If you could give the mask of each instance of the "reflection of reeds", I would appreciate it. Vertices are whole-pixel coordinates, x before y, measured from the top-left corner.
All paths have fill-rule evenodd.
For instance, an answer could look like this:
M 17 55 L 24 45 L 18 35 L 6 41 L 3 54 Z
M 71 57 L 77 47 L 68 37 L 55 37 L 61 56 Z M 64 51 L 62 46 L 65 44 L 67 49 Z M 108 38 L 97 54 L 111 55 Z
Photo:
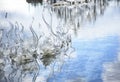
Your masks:
M 52 12 L 56 13 L 58 17 L 58 18 L 62 19 L 63 22 L 64 20 L 63 25 L 66 25 L 70 28 L 68 29 L 72 28 L 76 34 L 76 30 L 78 30 L 82 24 L 86 23 L 87 22 L 94 22 L 96 20 L 97 16 L 102 15 L 103 15 L 107 5 L 108 5 L 108 0 L 81 0 L 84 2 L 78 3 L 76 2 L 78 1 L 74 1 L 74 4 L 70 5 L 62 5 L 63 4 L 59 3 L 59 0 L 57 4 L 61 5 L 60 6 L 52 6 L 51 11 L 52 9 Z
M 9 29 L 0 29 L 0 73 L 2 76 L 2 77 L 0 76 L 0 81 L 3 79 L 7 80 L 7 82 L 22 82 L 24 78 L 28 75 L 33 75 L 32 82 L 35 82 L 37 77 L 39 74 L 41 65 L 45 66 L 45 68 L 52 66 L 53 69 L 54 67 L 55 63 L 60 69 L 62 64 L 58 64 L 58 60 L 59 62 L 64 61 L 65 56 L 69 56 L 68 52 L 71 47 L 71 38 L 66 28 L 64 32 L 64 28 L 59 26 L 60 24 L 58 25 L 59 29 L 56 29 L 58 30 L 54 32 L 52 27 L 51 24 L 48 24 L 45 19 L 43 14 L 43 20 L 50 32 L 49 31 L 50 35 L 48 36 L 44 36 L 45 32 L 37 34 L 34 29 L 34 26 L 30 25 L 30 31 L 32 36 L 29 37 L 31 38 L 25 38 L 25 32 L 24 27 L 20 22 L 20 24 L 17 22 L 14 24 L 10 22 L 8 22 L 10 27 Z M 49 78 L 54 72 L 54 68 L 51 72 Z M 52 19 L 52 15 L 50 12 L 51 18 Z M 52 22 L 52 20 L 50 21 Z M 62 56 L 62 60 L 61 58 Z M 9 73 L 8 71 L 9 69 Z

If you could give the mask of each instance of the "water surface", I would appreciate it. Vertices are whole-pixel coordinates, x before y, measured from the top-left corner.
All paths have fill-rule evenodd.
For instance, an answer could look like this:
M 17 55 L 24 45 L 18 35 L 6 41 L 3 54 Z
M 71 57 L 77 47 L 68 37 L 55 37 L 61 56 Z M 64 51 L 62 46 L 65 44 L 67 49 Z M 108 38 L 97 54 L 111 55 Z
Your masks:
M 103 81 L 103 77 L 102 73 L 104 73 L 104 70 L 103 65 L 107 62 L 112 62 L 117 61 L 120 45 L 119 46 L 120 35 L 119 30 L 120 32 L 120 27 L 119 29 L 120 23 L 120 8 L 119 4 L 116 3 L 118 2 L 111 1 L 107 2 L 102 6 L 101 7 L 97 6 L 88 6 L 90 9 L 86 6 L 81 8 L 77 7 L 69 7 L 61 8 L 63 7 L 57 8 L 51 8 L 51 6 L 47 6 L 47 7 L 40 4 L 37 4 L 33 3 L 33 5 L 29 4 L 24 0 L 19 1 L 13 0 L 13 2 L 7 2 L 7 0 L 4 0 L 0 1 L 0 25 L 1 25 L 0 29 L 8 29 L 9 25 L 8 22 L 12 22 L 13 24 L 17 22 L 23 24 L 25 28 L 25 35 L 29 37 L 29 36 L 33 36 L 32 35 L 29 29 L 31 23 L 34 29 L 37 34 L 40 34 L 39 29 L 39 23 L 43 29 L 40 30 L 44 31 L 46 36 L 49 35 L 49 29 L 42 17 L 44 13 L 44 17 L 48 24 L 51 24 L 53 28 L 53 32 L 58 33 L 56 32 L 59 27 L 59 26 L 64 27 L 66 28 L 60 31 L 66 32 L 66 30 L 70 29 L 69 33 L 72 37 L 72 46 L 75 50 L 71 55 L 69 59 L 65 60 L 65 61 L 60 71 L 56 71 L 54 74 L 49 77 L 49 74 L 51 70 L 49 67 L 46 70 L 44 67 L 40 66 L 41 68 L 40 73 L 36 81 L 39 82 L 46 82 L 46 78 L 48 82 L 109 82 L 104 80 Z M 29 76 L 25 81 L 31 80 L 30 79 L 31 75 L 30 78 Z M 48 10 L 52 10 L 54 12 L 52 12 Z M 52 18 L 52 23 L 51 20 L 51 16 Z M 93 3 L 89 4 L 90 5 Z

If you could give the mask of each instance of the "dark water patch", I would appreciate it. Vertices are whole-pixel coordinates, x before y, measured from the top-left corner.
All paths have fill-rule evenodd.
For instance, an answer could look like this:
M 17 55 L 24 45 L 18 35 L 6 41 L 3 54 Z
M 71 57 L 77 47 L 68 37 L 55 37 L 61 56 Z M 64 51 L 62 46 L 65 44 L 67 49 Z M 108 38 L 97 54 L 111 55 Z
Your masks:
M 27 2 L 33 5 L 33 6 L 37 6 L 38 4 L 42 4 L 43 2 L 43 0 L 26 0 L 26 2 Z

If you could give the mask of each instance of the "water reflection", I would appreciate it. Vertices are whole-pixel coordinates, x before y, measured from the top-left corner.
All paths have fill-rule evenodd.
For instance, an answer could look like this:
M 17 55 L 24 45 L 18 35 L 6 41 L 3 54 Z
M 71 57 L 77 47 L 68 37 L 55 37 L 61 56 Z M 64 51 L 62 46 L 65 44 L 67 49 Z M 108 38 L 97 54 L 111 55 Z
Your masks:
M 77 31 L 82 25 L 83 24 L 91 22 L 95 22 L 97 17 L 100 15 L 103 15 L 105 10 L 108 5 L 108 2 L 110 1 L 106 0 L 94 0 L 88 1 L 86 0 L 85 2 L 70 4 L 68 3 L 70 2 L 59 2 L 59 1 L 51 6 L 52 5 L 48 5 L 48 7 L 46 8 L 48 8 L 50 12 L 48 12 L 52 14 L 55 13 L 57 17 L 58 21 L 59 19 L 59 24 L 60 22 L 62 26 L 68 27 L 70 27 L 68 28 L 73 30 L 76 35 L 77 33 Z
M 48 30 L 44 32 L 42 27 L 44 27 L 43 24 L 38 26 L 39 28 L 37 33 L 33 24 L 34 20 L 35 21 L 33 16 L 33 21 L 30 25 L 29 28 L 30 34 L 26 35 L 25 28 L 24 24 L 17 22 L 14 23 L 7 21 L 9 27 L 5 28 L 3 27 L 5 26 L 0 25 L 0 77 L 0 81 L 2 82 L 6 81 L 7 82 L 20 82 L 24 81 L 27 76 L 28 76 L 32 77 L 31 82 L 35 82 L 37 78 L 40 75 L 44 72 L 46 78 L 45 82 L 49 82 L 47 81 L 54 82 L 52 81 L 59 82 L 66 82 L 64 81 L 71 82 L 77 81 L 82 82 L 86 82 L 86 80 L 93 82 L 97 82 L 98 80 L 101 82 L 101 78 L 100 75 L 102 67 L 99 64 L 103 63 L 102 58 L 104 58 L 104 52 L 108 55 L 105 60 L 103 61 L 107 61 L 107 57 L 111 57 L 109 50 L 112 52 L 110 48 L 114 46 L 115 46 L 115 50 L 113 50 L 114 53 L 117 52 L 117 48 L 118 46 L 113 44 L 118 44 L 118 37 L 113 37 L 102 40 L 102 46 L 101 44 L 101 40 L 97 42 L 95 40 L 91 43 L 89 43 L 89 41 L 85 43 L 78 43 L 75 47 L 77 48 L 78 44 L 81 44 L 81 45 L 78 46 L 83 49 L 81 49 L 76 50 L 80 52 L 78 54 L 83 52 L 83 56 L 78 56 L 82 59 L 77 58 L 77 60 L 70 61 L 70 62 L 66 60 L 71 57 L 69 55 L 75 50 L 72 46 L 71 29 L 77 34 L 78 30 L 81 26 L 83 23 L 92 22 L 96 21 L 98 15 L 103 15 L 105 10 L 109 3 L 109 0 L 86 0 L 81 3 L 77 3 L 71 2 L 73 3 L 68 5 L 69 1 L 61 6 L 61 4 L 57 5 L 55 4 L 44 6 L 43 4 L 43 11 L 42 15 L 40 14 L 39 14 L 41 17 Z M 37 0 L 31 1 L 33 0 L 27 0 L 28 3 L 33 3 L 33 5 L 37 7 L 37 3 L 42 3 L 42 0 Z M 59 22 L 58 24 L 55 28 L 51 25 L 55 23 L 53 20 L 55 16 L 57 18 L 56 22 L 60 21 Z M 46 10 L 49 15 L 50 20 L 50 24 L 44 13 Z M 88 61 L 87 62 L 85 57 L 86 53 L 88 53 L 93 54 L 93 56 L 89 56 L 89 54 L 87 55 L 88 59 Z M 92 64 L 94 64 L 94 66 L 92 70 L 86 69 Z M 4 17 L 8 20 L 7 18 L 9 14 L 10 13 L 5 13 Z M 98 74 L 98 77 L 94 77 L 94 74 Z M 65 64 L 65 62 L 69 62 L 69 65 Z M 83 63 L 87 65 L 89 65 L 85 67 L 82 63 Z M 97 51 L 102 51 L 101 53 L 97 53 Z M 92 46 L 96 46 L 97 43 L 98 48 Z M 85 45 L 91 45 L 86 47 L 85 46 Z M 97 66 L 96 63 L 91 62 L 96 62 L 97 60 Z M 67 66 L 71 66 L 68 69 Z M 62 70 L 60 69 L 64 68 L 64 70 L 60 71 Z M 112 41 L 113 39 L 117 41 Z M 96 55 L 97 54 L 101 56 L 97 56 Z M 109 42 L 110 40 L 110 44 L 108 44 Z M 81 67 L 81 69 L 77 68 Z M 102 59 L 100 60 L 99 57 Z M 62 71 L 59 73 L 57 72 Z M 45 34 L 48 33 L 48 35 Z M 66 70 L 69 69 L 69 71 Z M 51 70 L 49 71 L 46 70 Z M 95 70 L 94 72 L 92 71 Z M 85 73 L 82 72 L 87 72 Z
M 37 6 L 37 4 L 41 3 L 42 5 L 43 1 L 44 0 L 26 0 L 27 2 L 33 4 L 31 5 Z
M 23 79 L 28 75 L 32 75 L 32 82 L 35 82 L 37 77 L 39 74 L 40 70 L 43 70 L 39 67 L 44 66 L 46 70 L 48 67 L 51 68 L 51 69 L 53 73 L 50 75 L 54 74 L 54 66 L 56 66 L 56 64 L 60 71 L 60 69 L 64 60 L 65 60 L 67 56 L 69 58 L 70 53 L 71 55 L 71 50 L 73 51 L 71 44 L 71 37 L 70 35 L 66 33 L 67 34 L 59 35 L 63 33 L 59 31 L 60 33 L 60 34 L 53 35 L 55 34 L 51 33 L 47 36 L 41 34 L 37 35 L 32 26 L 32 25 L 30 26 L 31 36 L 28 37 L 30 38 L 25 38 L 24 27 L 21 23 L 20 25 L 17 21 L 15 24 L 8 22 L 9 26 L 9 29 L 6 29 L 1 26 L 0 33 L 1 37 L 0 38 L 0 72 L 2 76 L 1 78 L 0 76 L 0 81 L 11 82 L 23 82 Z M 57 36 L 62 36 L 61 38 Z M 62 60 L 62 64 L 61 62 Z

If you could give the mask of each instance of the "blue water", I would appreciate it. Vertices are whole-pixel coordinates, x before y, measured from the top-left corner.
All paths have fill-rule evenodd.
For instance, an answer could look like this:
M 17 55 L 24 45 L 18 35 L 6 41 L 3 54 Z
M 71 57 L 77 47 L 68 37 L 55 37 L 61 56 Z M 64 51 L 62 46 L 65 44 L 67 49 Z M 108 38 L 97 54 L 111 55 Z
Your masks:
M 82 40 L 73 42 L 73 48 L 74 46 L 77 53 L 77 57 L 74 59 L 69 60 L 63 67 L 62 71 L 60 73 L 56 73 L 53 78 L 50 79 L 49 82 L 53 82 L 53 79 L 56 82 L 66 82 L 66 80 L 80 78 L 82 77 L 86 79 L 87 82 L 102 82 L 101 73 L 102 73 L 103 67 L 102 68 L 103 63 L 112 61 L 116 59 L 117 54 L 119 46 L 119 37 L 117 36 L 107 36 L 109 37 L 105 37 L 100 39 L 96 39 L 88 41 L 82 41 Z M 74 81 L 77 82 L 79 81 Z
M 94 24 L 95 25 L 88 26 L 86 25 L 85 29 L 83 29 L 81 28 L 82 31 L 80 31 L 81 33 L 77 36 L 81 38 L 74 38 L 73 41 L 73 46 L 77 55 L 77 57 L 69 60 L 64 65 L 62 70 L 60 73 L 56 73 L 54 76 L 49 79 L 49 82 L 103 82 L 102 73 L 104 73 L 103 64 L 107 62 L 113 62 L 117 60 L 117 56 L 119 51 L 120 46 L 119 44 L 120 36 L 119 32 L 120 28 L 119 29 L 120 23 L 120 11 L 119 7 L 112 5 L 106 10 L 106 11 L 103 16 L 99 17 L 98 18 Z M 86 81 L 80 81 L 81 78 L 85 80 Z M 88 28 L 91 27 L 93 28 Z

